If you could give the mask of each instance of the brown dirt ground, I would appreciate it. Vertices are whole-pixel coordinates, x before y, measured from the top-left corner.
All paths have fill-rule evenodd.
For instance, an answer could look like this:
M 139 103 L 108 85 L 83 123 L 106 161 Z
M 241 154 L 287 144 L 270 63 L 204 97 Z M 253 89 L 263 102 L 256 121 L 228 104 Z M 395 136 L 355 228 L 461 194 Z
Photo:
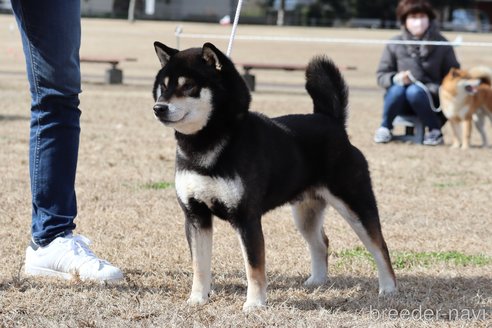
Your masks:
M 151 183 L 173 181 L 175 147 L 172 131 L 158 124 L 152 114 L 151 84 L 158 65 L 152 46 L 154 39 L 175 46 L 175 22 L 135 22 L 83 19 L 82 56 L 136 57 L 139 61 L 124 63 L 125 85 L 111 86 L 102 84 L 105 65 L 83 63 L 82 129 L 77 186 L 79 209 L 77 232 L 92 238 L 94 251 L 123 269 L 127 280 L 112 287 L 44 279 L 26 278 L 22 273 L 25 248 L 29 240 L 30 206 L 28 159 L 29 98 L 20 40 L 11 15 L 0 15 L 0 174 L 2 181 L 0 194 L 0 326 L 52 327 L 172 326 L 187 327 L 277 326 L 288 327 L 429 327 L 489 326 L 492 307 L 492 265 L 456 265 L 445 261 L 396 269 L 401 293 L 394 298 L 378 298 L 375 266 L 364 257 L 345 260 L 337 254 L 361 245 L 342 218 L 332 210 L 328 211 L 325 226 L 331 242 L 330 283 L 318 289 L 306 289 L 301 286 L 309 271 L 306 248 L 290 218 L 290 208 L 282 207 L 264 217 L 269 286 L 267 308 L 247 314 L 241 311 L 245 296 L 245 277 L 239 244 L 227 223 L 216 221 L 213 264 L 213 292 L 210 304 L 197 308 L 189 308 L 185 302 L 191 286 L 191 267 L 183 226 L 183 219 L 172 187 L 158 190 L 145 187 Z M 374 73 L 382 48 L 374 46 L 238 41 L 234 44 L 233 59 L 238 62 L 253 62 L 305 64 L 315 54 L 328 54 L 341 66 L 355 65 L 357 70 L 343 72 L 351 89 L 348 129 L 352 142 L 363 151 L 369 162 L 385 235 L 391 253 L 456 251 L 469 255 L 492 255 L 491 195 L 492 189 L 492 150 L 475 147 L 467 151 L 449 149 L 450 131 L 445 127 L 446 146 L 432 148 L 402 143 L 375 145 L 371 138 L 379 123 L 383 92 L 376 87 Z M 303 73 L 257 71 L 258 91 L 254 93 L 252 109 L 271 116 L 310 111 L 310 100 L 303 90 Z M 390 38 L 396 31 L 257 26 L 240 26 L 238 33 L 256 35 L 296 35 L 330 37 Z M 491 48 L 460 48 L 455 49 L 463 66 L 492 65 Z M 461 320 L 450 320 L 442 316 L 419 320 L 389 317 L 388 311 L 436 311 L 460 310 Z M 229 34 L 229 28 L 216 25 L 184 23 L 184 32 Z M 465 41 L 491 41 L 490 35 L 464 34 Z M 474 309 L 485 320 L 468 320 L 463 311 Z M 181 47 L 200 46 L 205 40 L 183 39 Z M 210 40 L 225 50 L 227 42 Z M 474 131 L 472 142 L 477 146 L 480 140 Z M 378 310 L 382 315 L 378 320 L 372 310 Z M 491 124 L 487 124 L 488 134 L 492 136 Z M 457 34 L 447 33 L 450 40 Z

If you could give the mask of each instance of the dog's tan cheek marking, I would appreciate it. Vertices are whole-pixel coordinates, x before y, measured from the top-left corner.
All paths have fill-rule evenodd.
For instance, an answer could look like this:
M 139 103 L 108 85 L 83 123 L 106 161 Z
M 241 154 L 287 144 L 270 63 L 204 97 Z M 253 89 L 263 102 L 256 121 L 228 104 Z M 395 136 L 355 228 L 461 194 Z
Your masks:
M 182 122 L 173 126 L 178 132 L 185 134 L 193 134 L 205 127 L 208 122 L 212 109 L 212 93 L 209 89 L 203 88 L 201 90 L 199 98 L 187 97 L 182 97 L 176 98 L 175 102 L 178 107 L 186 110 L 187 114 L 187 118 Z
M 339 212 L 342 216 L 349 224 L 370 253 L 372 254 L 376 262 L 378 268 L 379 282 L 379 290 L 380 294 L 391 293 L 396 291 L 396 280 L 392 269 L 388 259 L 384 255 L 381 248 L 374 242 L 381 242 L 377 240 L 373 241 L 371 237 L 360 221 L 356 214 L 341 200 L 333 195 L 326 189 L 318 189 L 317 194 L 322 197 Z

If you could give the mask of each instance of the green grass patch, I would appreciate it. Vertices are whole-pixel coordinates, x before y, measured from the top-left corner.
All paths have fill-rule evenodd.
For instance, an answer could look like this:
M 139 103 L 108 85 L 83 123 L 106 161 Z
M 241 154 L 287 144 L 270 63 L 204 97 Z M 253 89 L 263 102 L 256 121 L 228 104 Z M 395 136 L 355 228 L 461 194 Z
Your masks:
M 143 187 L 147 189 L 157 190 L 161 190 L 171 188 L 175 185 L 174 184 L 169 182 L 152 182 L 144 185 Z
M 465 186 L 465 182 L 463 181 L 457 181 L 453 182 L 441 182 L 435 183 L 434 182 L 433 187 L 437 188 L 442 189 L 450 188 L 461 187 Z
M 492 258 L 481 254 L 477 255 L 468 255 L 455 251 L 449 251 L 447 252 L 411 252 L 397 253 L 392 257 L 394 257 L 393 261 L 395 268 L 403 269 L 418 266 L 429 267 L 438 263 L 444 263 L 462 267 L 471 266 L 475 266 L 480 267 L 488 265 L 492 263 Z
M 434 265 L 442 263 L 460 267 L 473 266 L 480 267 L 492 264 L 492 257 L 481 254 L 477 255 L 469 255 L 455 251 L 448 251 L 444 252 L 396 252 L 391 254 L 392 262 L 395 269 L 408 269 L 414 267 L 431 267 Z M 347 262 L 351 263 L 355 260 L 369 260 L 374 266 L 375 264 L 373 258 L 370 253 L 362 247 L 357 247 L 353 249 L 345 250 L 331 254 L 341 261 L 340 266 Z

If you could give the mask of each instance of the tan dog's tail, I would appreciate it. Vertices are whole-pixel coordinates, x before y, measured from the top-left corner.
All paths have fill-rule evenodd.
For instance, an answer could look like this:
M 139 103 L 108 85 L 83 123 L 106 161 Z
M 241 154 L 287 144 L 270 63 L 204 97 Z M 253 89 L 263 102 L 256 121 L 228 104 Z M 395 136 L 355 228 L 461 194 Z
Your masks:
M 476 79 L 480 79 L 482 84 L 488 84 L 486 85 L 492 86 L 492 69 L 488 67 L 484 66 L 478 66 L 470 69 L 469 71 L 470 77 Z

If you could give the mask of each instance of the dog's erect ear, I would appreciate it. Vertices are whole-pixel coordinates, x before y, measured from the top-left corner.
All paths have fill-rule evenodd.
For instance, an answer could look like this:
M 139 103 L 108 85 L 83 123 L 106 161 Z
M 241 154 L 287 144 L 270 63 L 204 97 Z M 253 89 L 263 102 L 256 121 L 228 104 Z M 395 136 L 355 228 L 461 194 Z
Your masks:
M 163 67 L 168 63 L 169 59 L 179 51 L 176 49 L 171 48 L 157 41 L 154 42 L 154 47 L 158 58 L 161 63 L 162 67 Z
M 212 44 L 210 43 L 205 43 L 202 48 L 202 57 L 203 57 L 207 64 L 213 67 L 217 70 L 220 71 L 222 68 L 222 64 L 219 58 L 224 55 Z
M 461 77 L 462 75 L 462 71 L 458 68 L 454 68 L 454 67 L 450 69 L 451 74 L 453 78 Z

